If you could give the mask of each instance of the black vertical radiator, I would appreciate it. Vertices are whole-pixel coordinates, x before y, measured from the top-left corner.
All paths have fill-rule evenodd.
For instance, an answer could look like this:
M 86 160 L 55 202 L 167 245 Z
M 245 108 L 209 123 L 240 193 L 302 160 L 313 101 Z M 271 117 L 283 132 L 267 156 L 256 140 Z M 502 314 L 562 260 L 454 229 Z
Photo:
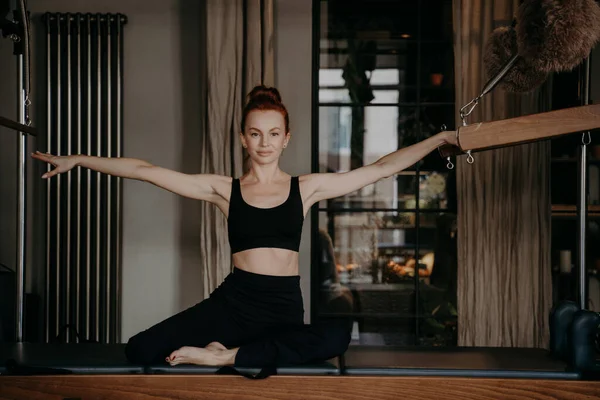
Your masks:
M 75 168 L 68 173 L 55 176 L 47 181 L 46 202 L 46 302 L 46 341 L 94 341 L 102 343 L 120 342 L 122 184 L 120 179 L 81 168 Z M 43 17 L 46 31 L 47 129 L 47 152 L 56 155 L 80 154 L 105 157 L 118 157 L 122 156 L 123 124 L 123 33 L 126 17 L 120 14 L 45 13 Z

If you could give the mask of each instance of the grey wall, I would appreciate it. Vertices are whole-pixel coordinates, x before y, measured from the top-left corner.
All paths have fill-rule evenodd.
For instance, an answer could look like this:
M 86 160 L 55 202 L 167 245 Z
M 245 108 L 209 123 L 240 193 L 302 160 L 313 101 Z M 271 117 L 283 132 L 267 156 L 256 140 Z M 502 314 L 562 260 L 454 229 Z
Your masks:
M 0 127 L 0 258 L 0 263 L 14 270 L 16 265 L 16 239 L 15 234 L 16 230 L 17 184 L 17 136 L 13 131 Z M 0 37 L 0 115 L 16 120 L 16 80 L 11 78 L 16 75 L 16 60 L 12 53 L 13 49 L 12 42 Z
M 126 14 L 129 22 L 125 29 L 124 108 L 124 156 L 144 159 L 157 165 L 189 173 L 199 172 L 200 161 L 198 152 L 201 132 L 203 87 L 200 80 L 203 56 L 201 2 L 190 0 L 149 0 L 142 2 L 131 0 L 28 0 L 34 21 L 42 12 L 118 12 Z M 125 181 L 123 187 L 123 207 L 122 340 L 126 341 L 133 334 L 203 299 L 200 271 L 197 267 L 200 255 L 199 216 L 197 203 L 140 182 Z M 310 173 L 311 0 L 276 0 L 276 18 L 277 84 L 289 109 L 294 137 L 292 147 L 287 150 L 282 161 L 282 168 L 292 174 Z M 0 133 L 0 263 L 14 267 L 16 260 L 16 242 L 14 236 L 16 225 L 16 136 Z M 38 291 L 43 288 L 43 255 L 45 244 L 42 230 L 37 228 L 36 221 L 43 225 L 44 211 L 40 198 L 45 195 L 41 165 L 29 162 L 30 186 L 28 257 L 28 290 Z M 16 71 L 11 42 L 0 39 L 0 115 L 14 117 L 16 110 L 15 101 Z M 309 315 L 310 241 L 310 215 L 303 232 L 300 262 L 306 314 Z M 34 78 L 32 97 L 44 96 L 44 88 Z M 32 141 L 30 150 L 44 150 L 42 141 Z M 33 44 L 39 56 L 43 54 L 43 40 Z M 37 121 L 34 108 L 34 122 L 43 129 L 43 121 Z
M 157 165 L 186 172 L 198 172 L 200 163 L 197 151 L 200 141 L 201 112 L 200 61 L 202 56 L 199 38 L 200 3 L 196 1 L 156 0 L 141 2 L 130 0 L 79 1 L 66 0 L 28 0 L 34 21 L 42 12 L 121 12 L 128 16 L 129 22 L 125 29 L 124 108 L 124 155 L 147 160 Z M 122 341 L 134 334 L 202 299 L 201 275 L 196 267 L 200 256 L 197 204 L 144 183 L 125 180 L 123 187 L 123 206 Z M 0 209 L 1 233 L 0 262 L 14 266 L 14 196 L 16 192 L 16 141 L 4 134 L 0 139 L 1 184 Z M 0 113 L 14 116 L 14 84 L 16 80 L 14 64 L 7 41 L 3 39 L 0 56 Z M 29 276 L 39 276 L 43 267 L 36 256 L 44 252 L 44 241 L 30 241 Z M 43 194 L 43 184 L 36 170 L 31 195 Z M 34 96 L 43 96 L 44 87 L 35 87 Z M 36 125 L 43 125 L 43 121 L 36 121 Z M 29 215 L 36 215 L 32 208 Z

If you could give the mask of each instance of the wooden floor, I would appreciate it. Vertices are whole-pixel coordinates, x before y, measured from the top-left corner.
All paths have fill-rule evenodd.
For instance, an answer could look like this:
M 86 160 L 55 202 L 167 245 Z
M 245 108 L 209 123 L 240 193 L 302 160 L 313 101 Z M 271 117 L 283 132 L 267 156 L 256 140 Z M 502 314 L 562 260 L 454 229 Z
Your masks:
M 581 374 L 570 371 L 565 363 L 552 359 L 545 349 L 488 348 L 354 348 L 345 353 L 343 362 L 332 361 L 328 363 L 294 368 L 279 367 L 276 374 L 260 381 L 230 374 L 226 375 L 217 368 L 190 366 L 172 367 L 166 364 L 144 366 L 131 364 L 125 359 L 123 345 L 75 344 L 19 344 L 14 345 L 0 345 L 0 399 L 21 400 L 74 400 L 117 399 L 138 400 L 183 399 L 324 400 L 328 399 L 351 400 L 417 399 L 421 400 L 554 399 L 576 400 L 600 398 L 600 380 L 582 380 Z
M 437 400 L 460 399 L 478 400 L 497 399 L 563 399 L 568 400 L 600 398 L 600 382 L 565 380 L 548 380 L 418 377 L 298 376 L 274 376 L 261 380 L 251 380 L 243 377 L 204 375 L 103 375 L 99 376 L 83 375 L 56 376 L 0 376 L 0 399 L 37 399 L 69 400 L 118 399 L 141 400 L 176 399 L 216 399 L 323 400 L 327 399 L 360 400 L 433 399 Z

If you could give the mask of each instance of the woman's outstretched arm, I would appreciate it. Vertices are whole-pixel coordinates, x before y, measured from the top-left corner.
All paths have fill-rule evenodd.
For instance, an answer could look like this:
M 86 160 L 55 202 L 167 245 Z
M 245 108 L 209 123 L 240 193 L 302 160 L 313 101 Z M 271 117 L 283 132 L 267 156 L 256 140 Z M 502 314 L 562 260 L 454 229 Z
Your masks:
M 418 143 L 398 150 L 383 157 L 371 164 L 343 173 L 320 173 L 308 175 L 306 182 L 307 201 L 311 205 L 323 200 L 342 196 L 360 189 L 381 179 L 389 177 L 400 172 L 413 165 L 434 150 L 445 144 L 456 144 L 456 131 L 443 131 Z
M 52 165 L 56 167 L 41 177 L 47 179 L 61 173 L 67 172 L 77 166 L 93 170 L 108 175 L 147 182 L 182 196 L 212 202 L 218 202 L 222 196 L 218 193 L 223 193 L 224 186 L 229 178 L 222 176 L 207 174 L 186 174 L 153 165 L 143 160 L 131 158 L 108 158 L 82 155 L 58 156 L 38 152 L 31 154 L 34 158 Z

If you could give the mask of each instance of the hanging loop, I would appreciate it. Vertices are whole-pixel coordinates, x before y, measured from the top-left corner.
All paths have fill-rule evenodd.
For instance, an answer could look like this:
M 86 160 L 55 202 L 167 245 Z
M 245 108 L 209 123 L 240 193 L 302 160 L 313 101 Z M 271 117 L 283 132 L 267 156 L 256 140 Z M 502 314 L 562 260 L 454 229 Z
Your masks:
M 473 164 L 474 162 L 474 158 L 471 153 L 471 150 L 468 150 L 467 153 L 468 157 L 467 155 L 467 161 L 469 164 Z
M 591 142 L 591 136 L 590 131 L 589 131 L 582 134 L 582 144 L 585 146 L 589 145 Z
M 454 165 L 451 160 L 451 157 L 447 157 L 447 162 L 448 160 L 447 167 L 450 171 L 451 170 L 454 168 Z
M 478 104 L 479 100 L 479 98 L 475 98 L 461 108 L 460 112 L 460 116 L 462 121 L 462 125 L 464 126 L 468 125 L 466 123 L 466 117 L 468 117 L 473 111 Z

